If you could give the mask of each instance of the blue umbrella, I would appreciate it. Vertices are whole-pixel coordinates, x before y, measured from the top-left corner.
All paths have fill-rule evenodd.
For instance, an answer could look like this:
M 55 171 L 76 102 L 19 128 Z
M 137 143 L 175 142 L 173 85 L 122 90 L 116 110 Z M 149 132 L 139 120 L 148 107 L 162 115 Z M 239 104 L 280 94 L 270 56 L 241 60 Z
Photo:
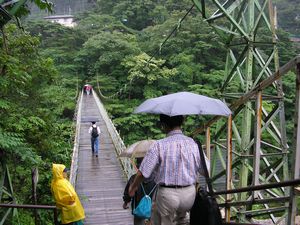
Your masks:
M 220 100 L 201 95 L 188 92 L 179 92 L 177 93 L 171 94 L 155 98 L 148 99 L 135 109 L 134 113 L 143 113 L 164 114 L 169 116 L 184 115 L 213 115 L 228 116 L 231 114 L 231 110 L 227 106 L 227 105 Z

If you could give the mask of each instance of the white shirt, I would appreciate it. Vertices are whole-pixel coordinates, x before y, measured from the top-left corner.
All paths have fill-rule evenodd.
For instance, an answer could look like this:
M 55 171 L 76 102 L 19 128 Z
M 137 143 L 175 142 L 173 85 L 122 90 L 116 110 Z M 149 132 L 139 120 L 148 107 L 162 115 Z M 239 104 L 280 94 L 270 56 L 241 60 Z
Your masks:
M 97 127 L 97 131 L 99 135 L 101 132 L 99 126 L 96 126 L 96 124 L 94 124 L 89 128 L 89 132 L 88 130 L 89 134 L 91 134 L 93 128 L 96 127 Z

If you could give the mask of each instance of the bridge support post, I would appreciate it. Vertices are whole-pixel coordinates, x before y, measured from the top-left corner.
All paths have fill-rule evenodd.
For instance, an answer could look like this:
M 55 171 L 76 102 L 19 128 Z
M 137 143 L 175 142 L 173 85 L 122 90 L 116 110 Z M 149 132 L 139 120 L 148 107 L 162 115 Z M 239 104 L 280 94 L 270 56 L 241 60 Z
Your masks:
M 295 124 L 294 139 L 293 148 L 294 152 L 293 157 L 294 162 L 293 163 L 294 170 L 293 178 L 295 179 L 299 179 L 300 175 L 300 62 L 296 67 L 296 93 L 295 114 Z M 295 218 L 297 214 L 297 198 L 294 187 L 290 187 L 290 201 L 289 214 L 287 224 L 291 225 L 295 225 Z

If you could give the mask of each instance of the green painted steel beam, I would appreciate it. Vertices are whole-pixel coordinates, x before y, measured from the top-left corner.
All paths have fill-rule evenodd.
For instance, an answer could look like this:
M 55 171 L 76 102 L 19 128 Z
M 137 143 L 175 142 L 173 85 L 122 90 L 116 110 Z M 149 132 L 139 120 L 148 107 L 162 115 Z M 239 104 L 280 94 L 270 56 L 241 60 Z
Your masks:
M 22 6 L 23 7 L 26 4 L 27 0 L 14 0 L 16 1 L 7 2 L 9 3 L 4 3 L 4 1 L 0 2 L 0 27 L 2 27 L 9 21 L 14 17 L 15 17 L 18 12 Z M 19 23 L 18 19 L 16 16 L 18 23 Z M 1 5 L 2 3 L 2 7 Z
M 10 208 L 8 209 L 7 209 L 5 213 L 2 217 L 1 222 L 0 220 L 0 225 L 4 225 L 4 223 L 9 215 L 12 211 L 12 209 Z
M 259 8 L 259 14 L 255 19 L 255 21 L 253 29 L 253 33 L 255 34 L 259 26 L 258 26 L 261 21 L 261 17 L 262 18 L 264 14 L 264 10 L 265 10 L 267 5 L 269 1 L 270 0 L 264 0 L 264 2 L 263 6 Z
M 269 20 L 266 16 L 264 12 L 263 15 L 262 15 L 266 24 L 268 29 L 271 30 L 272 28 Z M 257 1 L 259 0 L 254 0 L 255 4 L 255 6 L 259 9 L 257 10 L 261 10 L 261 7 L 259 2 Z M 267 1 L 270 2 L 270 0 Z
M 4 201 L 10 203 L 16 203 L 16 201 L 14 195 L 12 183 L 11 178 L 8 167 L 7 166 L 3 159 L 0 161 L 1 171 L 2 171 L 0 183 L 0 203 L 2 203 L 4 199 Z M 9 215 L 9 214 L 13 214 L 11 215 L 14 216 L 18 217 L 18 213 L 17 213 L 16 209 L 10 209 L 6 211 L 1 220 L 0 225 L 4 223 Z M 8 198 L 7 200 L 5 199 L 4 198 L 4 197 Z
M 212 24 L 211 26 L 226 33 L 230 34 L 239 35 L 237 32 L 233 31 L 232 30 L 227 28 L 223 26 L 216 25 Z
M 0 28 L 10 20 L 12 19 L 12 16 L 0 5 Z
M 247 39 L 248 40 L 250 39 L 248 35 L 244 30 L 237 22 L 229 13 L 227 13 L 226 9 L 219 3 L 220 2 L 216 0 L 212 0 L 219 8 L 224 14 L 232 24 L 238 31 L 242 36 L 243 37 Z
M 236 8 L 240 6 L 244 1 L 242 0 L 237 0 L 232 4 L 228 6 L 230 7 L 226 8 L 226 10 L 227 14 L 231 14 L 235 9 L 236 11 Z M 227 15 L 223 13 L 217 13 L 215 16 L 215 14 L 210 17 L 211 18 L 206 19 L 206 21 L 210 23 L 211 22 L 216 20 L 217 19 L 221 19 L 219 18 L 223 17 Z M 223 4 L 222 6 L 224 6 Z
M 214 5 L 215 11 L 209 15 L 210 10 L 206 10 L 204 20 L 209 23 L 220 37 L 227 48 L 227 53 L 224 79 L 221 90 L 225 102 L 231 101 L 234 96 L 239 97 L 251 90 L 260 82 L 273 74 L 279 67 L 279 60 L 277 46 L 276 47 L 277 38 L 275 33 L 274 22 L 272 19 L 272 9 L 270 6 L 270 0 L 205 0 L 206 4 L 201 0 L 192 0 L 198 10 L 202 12 L 205 7 L 210 3 Z M 236 145 L 234 153 L 239 164 L 234 170 L 235 175 L 239 180 L 239 187 L 251 185 L 249 177 L 257 177 L 259 182 L 266 183 L 273 179 L 279 181 L 288 179 L 288 156 L 285 126 L 282 86 L 281 81 L 277 81 L 272 84 L 272 93 L 277 92 L 268 96 L 269 92 L 262 93 L 262 106 L 263 112 L 261 116 L 261 127 L 260 131 L 262 135 L 260 138 L 253 139 L 254 135 L 252 128 L 255 121 L 256 113 L 253 109 L 254 103 L 252 98 L 233 112 L 232 130 Z M 222 122 L 218 122 L 216 132 L 212 138 L 217 144 L 220 137 L 224 137 L 224 132 L 226 132 L 226 127 Z M 266 193 L 272 196 L 288 196 L 278 189 L 261 192 L 263 197 Z M 260 162 L 262 168 L 267 167 L 268 180 L 263 174 L 258 174 L 260 170 L 256 165 L 255 171 L 253 163 L 255 157 L 256 163 Z M 265 41 L 261 40 L 261 30 L 268 30 L 270 37 L 270 41 Z M 243 215 L 247 208 L 234 209 L 241 214 L 239 221 L 248 221 Z M 231 88 L 231 84 L 236 85 L 236 81 L 240 84 L 238 93 L 232 93 Z M 245 193 L 239 195 L 239 200 L 247 200 L 252 194 Z M 221 162 L 223 169 L 226 163 L 219 152 L 217 150 L 218 158 Z M 258 146 L 260 153 L 253 157 L 254 146 Z M 282 156 L 282 160 L 276 165 L 272 163 L 278 156 Z M 264 102 L 270 101 L 274 104 L 268 104 L 268 112 L 265 108 Z M 270 218 L 275 221 L 274 215 L 270 214 Z M 263 51 L 268 50 L 268 55 Z M 211 168 L 214 173 L 216 168 Z M 268 203 L 264 207 L 269 208 Z M 224 146 L 220 146 L 217 148 L 224 148 Z M 270 48 L 274 50 L 269 52 Z M 215 161 L 213 166 L 216 166 Z M 233 197 L 237 200 L 236 196 Z
M 10 14 L 14 16 L 15 16 L 18 11 L 27 1 L 28 0 L 20 0 L 18 1 L 17 1 L 9 11 Z
M 194 0 L 193 2 L 198 10 L 202 13 L 202 16 L 205 20 L 206 18 L 206 13 L 205 4 L 205 0 Z
M 223 92 L 228 85 L 235 72 L 236 72 L 238 67 L 239 67 L 241 63 L 244 59 L 244 56 L 248 50 L 248 46 L 245 46 L 242 52 L 237 60 L 235 58 L 234 62 L 234 66 L 231 69 L 229 73 L 228 73 L 226 78 L 224 82 L 223 83 L 222 87 L 219 89 Z M 230 57 L 231 56 L 233 57 L 232 53 L 230 53 Z M 245 85 L 244 82 L 245 82 L 243 79 L 243 86 Z M 241 72 L 239 71 L 238 71 L 239 73 Z

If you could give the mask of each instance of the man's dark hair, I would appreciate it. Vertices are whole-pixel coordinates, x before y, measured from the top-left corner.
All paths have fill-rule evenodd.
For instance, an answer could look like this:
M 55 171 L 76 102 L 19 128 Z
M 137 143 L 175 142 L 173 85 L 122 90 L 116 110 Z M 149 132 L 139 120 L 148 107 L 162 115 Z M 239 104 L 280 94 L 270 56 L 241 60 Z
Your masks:
M 96 122 L 94 121 L 92 121 L 92 124 L 96 124 Z
M 161 124 L 165 124 L 167 127 L 171 129 L 175 127 L 180 126 L 183 124 L 183 117 L 182 115 L 174 116 L 171 117 L 167 115 L 161 114 L 160 115 L 160 122 Z

